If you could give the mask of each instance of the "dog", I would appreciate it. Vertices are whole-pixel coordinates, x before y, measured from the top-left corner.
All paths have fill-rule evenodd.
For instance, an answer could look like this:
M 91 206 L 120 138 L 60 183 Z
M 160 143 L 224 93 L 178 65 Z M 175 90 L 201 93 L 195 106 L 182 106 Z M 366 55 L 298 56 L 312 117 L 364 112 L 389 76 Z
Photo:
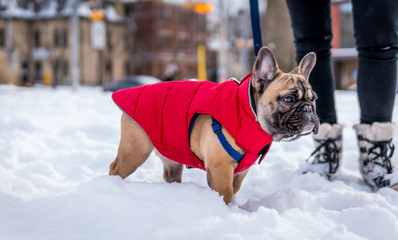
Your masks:
M 307 54 L 293 71 L 286 73 L 280 71 L 272 51 L 266 47 L 261 48 L 253 66 L 252 72 L 240 82 L 228 81 L 219 84 L 210 82 L 178 81 L 160 83 L 115 91 L 112 96 L 114 101 L 123 112 L 121 119 L 121 138 L 116 159 L 111 163 L 109 174 L 126 178 L 145 162 L 155 147 L 164 165 L 163 177 L 166 182 L 180 182 L 184 165 L 204 169 L 207 173 L 208 185 L 222 196 L 225 203 L 230 203 L 237 192 L 250 167 L 256 162 L 260 163 L 270 148 L 272 141 L 291 141 L 308 134 L 318 132 L 319 119 L 316 113 L 315 100 L 318 98 L 308 82 L 308 78 L 316 62 L 316 55 L 312 52 Z

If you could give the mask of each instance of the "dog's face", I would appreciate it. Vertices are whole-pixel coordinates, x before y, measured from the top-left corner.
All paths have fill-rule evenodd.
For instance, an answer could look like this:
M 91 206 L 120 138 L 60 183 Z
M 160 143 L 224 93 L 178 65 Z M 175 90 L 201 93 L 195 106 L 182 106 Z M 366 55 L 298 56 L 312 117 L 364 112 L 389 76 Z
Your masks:
M 271 50 L 264 46 L 260 51 L 253 67 L 253 71 L 252 84 L 253 88 L 252 92 L 255 101 L 258 119 L 258 122 L 265 131 L 272 136 L 274 141 L 290 141 L 313 132 L 316 134 L 319 126 L 319 119 L 316 113 L 315 101 L 317 97 L 313 91 L 308 81 L 309 74 L 315 65 L 316 59 L 316 55 L 312 53 L 307 54 L 301 61 L 298 67 L 289 73 L 284 73 L 280 71 Z

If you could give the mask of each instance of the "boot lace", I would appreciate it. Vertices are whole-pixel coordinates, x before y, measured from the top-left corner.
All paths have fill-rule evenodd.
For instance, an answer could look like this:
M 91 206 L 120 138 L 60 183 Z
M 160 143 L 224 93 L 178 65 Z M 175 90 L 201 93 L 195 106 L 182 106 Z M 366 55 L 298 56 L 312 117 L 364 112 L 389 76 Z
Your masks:
M 318 147 L 311 153 L 310 157 L 306 160 L 308 162 L 313 157 L 312 164 L 317 164 L 319 163 L 324 164 L 328 164 L 329 166 L 329 174 L 333 174 L 336 173 L 336 172 L 339 167 L 339 153 L 341 152 L 341 148 L 338 147 L 337 142 L 342 140 L 342 136 L 338 136 L 337 138 L 328 138 L 324 140 L 314 140 L 319 143 Z
M 365 141 L 371 144 L 372 146 L 366 152 L 366 149 L 361 149 L 361 151 L 367 153 L 368 158 L 366 158 L 363 162 L 364 166 L 366 166 L 370 163 L 381 166 L 382 167 L 386 169 L 388 174 L 391 174 L 393 170 L 393 167 L 390 159 L 392 156 L 394 152 L 395 148 L 394 144 L 392 143 L 392 139 L 387 141 L 371 141 L 361 136 L 357 136 L 360 141 Z
M 380 177 L 376 177 L 376 178 L 372 180 L 375 182 L 376 186 L 378 186 L 380 188 L 385 187 L 389 187 L 390 185 L 390 181 L 388 180 L 384 180 L 384 177 L 382 176 L 378 176 Z
M 393 166 L 391 162 L 391 158 L 394 152 L 395 148 L 394 144 L 392 143 L 392 139 L 387 141 L 371 141 L 361 136 L 357 136 L 360 141 L 365 141 L 372 145 L 367 151 L 366 148 L 361 148 L 361 153 L 367 153 L 367 158 L 363 160 L 363 166 L 365 167 L 371 164 L 378 165 L 387 170 L 387 174 L 391 174 L 393 171 Z M 379 176 L 373 179 L 373 180 L 378 187 L 386 187 L 390 185 L 390 180 L 384 180 L 384 176 Z

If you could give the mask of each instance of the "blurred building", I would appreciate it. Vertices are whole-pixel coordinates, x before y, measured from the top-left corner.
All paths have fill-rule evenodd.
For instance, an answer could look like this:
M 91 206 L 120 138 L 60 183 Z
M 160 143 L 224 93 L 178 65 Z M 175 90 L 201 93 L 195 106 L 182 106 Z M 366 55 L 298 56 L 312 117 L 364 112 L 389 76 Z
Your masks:
M 71 31 L 72 1 L 64 0 L 50 0 L 36 1 L 22 0 L 20 1 L 13 1 L 0 12 L 0 43 L 4 43 L 0 47 L 0 82 L 10 82 L 20 85 L 30 85 L 36 83 L 55 84 L 70 84 L 71 62 Z M 128 50 L 130 45 L 128 41 L 128 28 L 123 18 L 115 18 L 111 12 L 110 5 L 106 7 L 106 15 L 104 20 L 106 25 L 106 46 L 100 51 L 91 47 L 91 23 L 90 16 L 92 7 L 88 1 L 80 5 L 78 14 L 80 19 L 79 30 L 79 55 L 80 83 L 85 84 L 99 84 L 124 75 L 124 67 L 130 56 Z M 8 31 L 11 31 L 11 38 L 7 40 Z
M 177 5 L 159 1 L 146 1 L 130 2 L 126 1 L 124 5 L 124 14 L 127 16 L 133 16 L 137 29 L 134 37 L 135 41 L 130 69 L 130 73 L 135 74 L 144 74 L 156 76 L 166 80 L 189 78 L 197 78 L 198 74 L 198 58 L 197 47 L 202 44 L 205 44 L 208 36 L 206 29 L 206 15 L 196 13 L 192 9 Z
M 98 1 L 94 0 L 88 1 L 81 0 L 77 10 L 79 19 L 78 31 L 79 35 L 78 43 L 79 49 L 79 78 L 81 84 L 97 85 L 117 79 L 126 75 L 145 74 L 170 79 L 197 78 L 198 74 L 197 70 L 198 64 L 197 46 L 206 42 L 206 20 L 205 15 L 199 14 L 192 9 L 183 6 L 157 1 Z M 71 22 L 74 0 L 24 0 L 0 1 L 0 83 L 13 83 L 19 85 L 31 85 L 37 83 L 51 84 L 55 85 L 71 83 L 71 50 L 72 40 L 71 36 L 72 26 Z M 104 12 L 103 21 L 105 27 L 93 31 L 93 23 L 99 19 L 93 19 L 93 14 L 95 9 L 100 9 Z M 93 46 L 93 36 L 97 36 L 98 31 L 105 36 L 103 46 L 99 48 Z

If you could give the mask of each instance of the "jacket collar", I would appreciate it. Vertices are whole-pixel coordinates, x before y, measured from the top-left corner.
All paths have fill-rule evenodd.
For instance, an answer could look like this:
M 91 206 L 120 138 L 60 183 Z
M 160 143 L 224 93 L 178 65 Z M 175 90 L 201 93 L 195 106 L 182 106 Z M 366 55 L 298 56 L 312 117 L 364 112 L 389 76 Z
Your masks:
M 257 116 L 255 103 L 251 91 L 252 93 L 252 86 L 251 81 L 252 75 L 251 73 L 241 80 L 239 88 L 238 97 L 240 102 L 243 106 L 246 112 L 257 122 Z

